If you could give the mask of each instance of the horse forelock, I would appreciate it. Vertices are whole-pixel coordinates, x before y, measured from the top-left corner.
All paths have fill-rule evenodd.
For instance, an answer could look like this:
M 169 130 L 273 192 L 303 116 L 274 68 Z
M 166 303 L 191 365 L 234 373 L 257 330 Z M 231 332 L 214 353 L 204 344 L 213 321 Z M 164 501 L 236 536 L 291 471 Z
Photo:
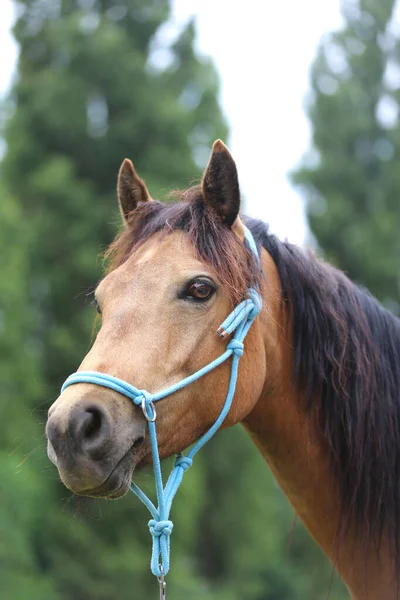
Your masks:
M 244 299 L 249 288 L 260 285 L 261 275 L 259 265 L 253 254 L 215 212 L 215 211 L 204 202 L 200 186 L 195 186 L 184 191 L 173 194 L 178 201 L 168 204 L 155 201 L 141 203 L 131 214 L 126 228 L 117 237 L 105 253 L 109 271 L 118 267 L 141 246 L 156 234 L 167 235 L 175 231 L 183 231 L 188 237 L 198 258 L 213 270 L 217 278 L 228 293 L 233 305 Z

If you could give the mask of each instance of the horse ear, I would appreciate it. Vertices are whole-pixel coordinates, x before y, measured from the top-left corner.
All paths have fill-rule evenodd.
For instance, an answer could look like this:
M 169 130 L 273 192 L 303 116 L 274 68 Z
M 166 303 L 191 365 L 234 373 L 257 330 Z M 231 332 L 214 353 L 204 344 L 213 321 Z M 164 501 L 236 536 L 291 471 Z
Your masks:
M 210 159 L 203 176 L 202 185 L 203 196 L 206 203 L 211 206 L 226 223 L 229 227 L 233 226 L 238 216 L 240 208 L 240 194 L 237 170 L 236 165 L 228 149 L 220 139 L 214 142 Z
M 130 213 L 135 210 L 139 202 L 146 202 L 152 200 L 143 180 L 137 175 L 131 160 L 125 159 L 122 164 L 119 171 L 117 185 L 118 200 L 121 214 L 125 222 L 127 221 Z

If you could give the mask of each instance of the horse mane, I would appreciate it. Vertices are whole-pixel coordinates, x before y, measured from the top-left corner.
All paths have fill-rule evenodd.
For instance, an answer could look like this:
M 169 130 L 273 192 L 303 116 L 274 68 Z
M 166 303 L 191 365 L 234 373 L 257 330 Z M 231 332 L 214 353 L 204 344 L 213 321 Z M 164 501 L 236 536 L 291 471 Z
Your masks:
M 400 320 L 384 308 L 370 294 L 350 281 L 343 273 L 307 252 L 270 234 L 265 224 L 255 220 L 246 221 L 258 243 L 266 249 L 276 265 L 281 283 L 282 301 L 293 318 L 293 378 L 296 385 L 305 390 L 309 409 L 316 408 L 323 434 L 328 443 L 333 473 L 338 483 L 341 503 L 338 536 L 345 535 L 352 526 L 355 537 L 364 543 L 366 558 L 372 543 L 378 551 L 385 536 L 397 566 L 400 564 Z
M 266 224 L 255 219 L 244 219 L 259 247 L 263 246 L 272 258 L 277 268 L 281 283 L 282 305 L 292 317 L 293 357 L 293 380 L 297 388 L 305 391 L 309 410 L 315 410 L 330 452 L 332 471 L 338 483 L 340 496 L 340 516 L 338 539 L 351 528 L 357 538 L 365 544 L 366 555 L 372 543 L 377 551 L 385 536 L 398 567 L 400 563 L 400 320 L 387 311 L 366 291 L 352 283 L 343 273 L 307 252 L 287 242 L 282 242 L 270 233 Z M 203 201 L 200 185 L 176 194 L 179 203 L 163 204 L 157 201 L 141 203 L 130 216 L 128 225 L 106 252 L 110 270 L 116 268 L 128 258 L 132 252 L 153 235 L 159 233 L 163 235 L 181 229 L 188 235 L 199 258 L 213 269 L 222 285 L 227 289 L 233 304 L 243 299 L 249 286 L 259 285 L 263 277 L 252 254 Z

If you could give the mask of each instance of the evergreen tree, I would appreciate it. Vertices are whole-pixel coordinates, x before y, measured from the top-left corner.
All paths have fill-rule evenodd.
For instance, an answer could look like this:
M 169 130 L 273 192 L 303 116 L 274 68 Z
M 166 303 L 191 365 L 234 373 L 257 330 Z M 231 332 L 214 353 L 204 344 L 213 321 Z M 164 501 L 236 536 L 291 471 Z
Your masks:
M 307 212 L 311 228 L 328 260 L 334 262 L 352 278 L 366 286 L 392 310 L 399 313 L 400 271 L 400 177 L 396 158 L 400 148 L 400 130 L 398 118 L 400 85 L 399 33 L 391 22 L 395 0 L 345 0 L 343 4 L 344 28 L 340 31 L 330 35 L 323 41 L 312 69 L 312 93 L 308 108 L 313 130 L 313 150 L 304 161 L 302 168 L 294 174 L 293 180 L 303 188 L 307 202 Z
M 43 500 L 41 496 L 42 474 L 37 472 L 36 455 L 41 448 L 43 435 L 32 416 L 43 421 L 40 408 L 34 402 L 44 392 L 39 373 L 40 340 L 26 333 L 32 327 L 33 315 L 26 300 L 28 292 L 28 259 L 27 246 L 29 235 L 29 228 L 23 217 L 23 212 L 19 203 L 2 189 L 0 208 L 0 253 L 2 257 L 0 283 L 0 432 L 0 470 L 2 497 L 0 505 L 0 576 L 1 580 L 0 599 L 12 598 L 18 600 L 31 596 L 35 600 L 54 598 L 51 581 L 47 580 L 45 574 L 38 572 L 35 558 L 27 532 L 32 532 L 36 527 L 36 516 Z
M 226 129 L 217 101 L 218 81 L 211 63 L 193 52 L 194 26 L 190 22 L 171 49 L 164 50 L 159 31 L 170 11 L 166 0 L 20 0 L 15 34 L 21 49 L 17 80 L 12 88 L 5 130 L 7 153 L 0 170 L 5 190 L 0 211 L 0 249 L 11 258 L 1 271 L 1 309 L 7 329 L 1 344 L 0 386 L 5 399 L 0 427 L 0 473 L 6 492 L 0 511 L 0 533 L 5 544 L 0 563 L 0 600 L 81 600 L 146 598 L 155 592 L 155 581 L 149 571 L 150 536 L 145 525 L 149 515 L 131 496 L 116 503 L 72 499 L 58 482 L 54 468 L 48 464 L 42 432 L 46 408 L 57 395 L 61 383 L 87 351 L 94 316 L 85 296 L 101 276 L 101 261 L 95 262 L 100 250 L 113 239 L 119 225 L 115 194 L 116 173 L 124 156 L 131 157 L 154 197 L 162 197 L 170 187 L 186 187 L 201 171 L 214 138 L 226 138 Z M 173 568 L 168 578 L 176 599 L 266 600 L 316 599 L 328 588 L 330 568 L 302 530 L 294 537 L 292 561 L 286 547 L 292 514 L 259 455 L 241 429 L 221 432 L 196 460 L 196 468 L 187 474 L 173 511 L 180 519 L 173 536 Z M 152 492 L 152 478 L 141 476 L 145 489 Z M 162 69 L 159 59 L 161 53 L 170 60 Z M 260 528 L 259 522 L 268 518 L 268 526 Z M 39 445 L 34 457 L 25 456 Z
M 20 47 L 18 77 L 7 106 L 13 108 L 5 126 L 7 153 L 0 170 L 7 193 L 2 203 L 1 243 L 13 258 L 2 272 L 2 298 L 7 326 L 0 377 L 6 400 L 1 442 L 5 450 L 3 481 L 10 482 L 26 451 L 39 442 L 38 460 L 28 459 L 23 465 L 20 487 L 10 484 L 9 501 L 0 517 L 6 531 L 9 505 L 21 506 L 21 516 L 15 523 L 16 552 L 9 559 L 15 567 L 1 561 L 7 575 L 4 598 L 26 598 L 25 577 L 32 596 L 55 598 L 92 598 L 129 597 L 133 581 L 137 597 L 146 597 L 155 584 L 148 570 L 150 538 L 145 526 L 148 517 L 131 497 L 113 506 L 100 502 L 69 502 L 62 513 L 66 491 L 59 483 L 44 454 L 43 426 L 46 409 L 58 394 L 60 383 L 86 353 L 90 339 L 94 314 L 85 296 L 101 276 L 102 266 L 95 258 L 116 233 L 119 219 L 115 194 L 116 174 L 123 158 L 130 155 L 156 198 L 172 187 L 186 187 L 201 171 L 193 157 L 201 160 L 202 147 L 209 148 L 216 137 L 226 137 L 226 128 L 217 103 L 217 77 L 210 62 L 197 58 L 192 49 L 195 28 L 190 22 L 170 51 L 171 64 L 162 70 L 150 59 L 158 30 L 170 13 L 167 0 L 87 1 L 23 0 L 14 32 Z M 97 522 L 98 511 L 112 514 Z M 76 513 L 84 515 L 83 520 L 70 518 Z M 11 449 L 16 459 L 7 458 Z M 135 524 L 127 529 L 126 522 Z

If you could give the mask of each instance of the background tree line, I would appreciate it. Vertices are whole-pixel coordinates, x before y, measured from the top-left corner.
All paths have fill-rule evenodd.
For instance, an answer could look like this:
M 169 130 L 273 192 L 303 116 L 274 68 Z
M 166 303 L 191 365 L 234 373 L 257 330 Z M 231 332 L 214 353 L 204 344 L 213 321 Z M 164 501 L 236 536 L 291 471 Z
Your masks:
M 76 500 L 59 482 L 55 470 L 47 460 L 43 432 L 47 408 L 57 396 L 60 385 L 88 349 L 94 315 L 86 296 L 101 276 L 100 250 L 113 239 L 120 223 L 115 198 L 116 173 L 123 157 L 131 156 L 154 196 L 162 198 L 169 188 L 188 186 L 197 176 L 214 139 L 228 137 L 227 126 L 217 101 L 218 79 L 211 61 L 194 53 L 195 24 L 189 23 L 172 46 L 164 49 L 157 32 L 169 17 L 169 0 L 20 0 L 14 33 L 20 47 L 18 74 L 9 96 L 2 106 L 2 131 L 8 148 L 0 166 L 0 253 L 2 257 L 0 284 L 0 469 L 2 500 L 0 507 L 0 600 L 103 600 L 153 597 L 158 592 L 148 567 L 150 544 L 146 512 L 131 495 L 118 502 Z M 304 189 L 311 229 L 326 256 L 396 311 L 399 305 L 400 177 L 395 161 L 400 138 L 396 110 L 400 85 L 399 42 L 390 24 L 393 0 L 344 2 L 346 28 L 323 41 L 313 68 L 309 112 L 313 127 L 313 150 L 292 178 Z M 170 592 L 176 600 L 315 600 L 325 597 L 330 585 L 331 567 L 298 523 L 290 543 L 293 513 L 247 436 L 239 427 L 221 432 L 196 460 L 176 500 Z M 160 49 L 169 54 L 168 67 L 159 68 L 154 53 Z M 331 600 L 348 598 L 339 582 L 333 584 Z M 140 483 L 151 493 L 152 477 L 144 472 Z

